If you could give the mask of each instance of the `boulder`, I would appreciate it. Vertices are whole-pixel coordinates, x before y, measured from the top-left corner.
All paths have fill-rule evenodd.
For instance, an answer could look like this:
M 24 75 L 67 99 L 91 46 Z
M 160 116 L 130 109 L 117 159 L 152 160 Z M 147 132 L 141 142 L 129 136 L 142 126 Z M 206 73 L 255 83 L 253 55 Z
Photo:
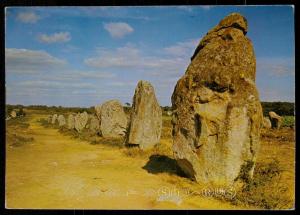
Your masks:
M 67 123 L 67 128 L 71 130 L 75 128 L 75 118 L 73 114 L 69 114 L 68 116 Z
M 124 136 L 126 132 L 127 126 L 127 117 L 124 111 L 122 104 L 117 100 L 111 100 L 104 103 L 101 108 L 101 112 L 100 129 L 103 137 L 117 137 Z
M 49 115 L 47 118 L 47 122 L 50 124 L 52 121 L 52 115 Z
M 75 124 L 74 126 L 77 131 L 77 132 L 81 132 L 85 127 L 88 121 L 88 117 L 89 119 L 87 112 L 82 112 L 84 113 L 78 113 L 75 117 Z
M 52 117 L 52 119 L 51 123 L 54 124 L 55 124 L 58 117 L 57 113 L 56 115 L 55 113 Z
M 270 119 L 268 117 L 264 117 L 262 123 L 263 127 L 269 129 L 273 126 L 272 125 Z
M 59 115 L 57 119 L 59 127 L 62 127 L 66 125 L 66 121 L 64 116 L 63 115 Z
M 282 117 L 275 113 L 276 112 L 271 111 L 270 113 L 269 111 L 269 117 L 272 125 L 272 129 L 273 128 L 279 129 L 281 127 L 282 123 Z
M 11 118 L 16 118 L 17 116 L 17 111 L 16 110 L 12 110 L 10 114 Z
M 134 144 L 139 146 L 142 149 L 146 149 L 150 148 L 159 143 L 161 134 L 162 124 L 162 111 L 160 106 L 156 98 L 155 94 L 154 89 L 150 83 L 146 81 L 139 81 L 135 91 L 130 119 L 130 122 L 126 138 L 125 144 L 128 145 Z
M 95 108 L 95 112 L 98 119 L 99 121 L 101 118 L 101 105 L 96 105 Z
M 255 84 L 256 62 L 252 43 L 246 36 L 248 28 L 246 19 L 238 13 L 232 13 L 226 17 L 203 37 L 191 58 L 191 62 L 185 73 L 177 82 L 172 97 L 172 105 L 173 115 L 172 120 L 173 152 L 178 164 L 185 173 L 197 182 L 221 185 L 231 185 L 240 176 L 252 178 L 256 159 L 260 144 L 260 131 L 263 115 L 258 92 Z
M 89 130 L 93 133 L 98 133 L 100 129 L 100 126 L 98 118 L 96 116 L 92 116 L 90 117 Z

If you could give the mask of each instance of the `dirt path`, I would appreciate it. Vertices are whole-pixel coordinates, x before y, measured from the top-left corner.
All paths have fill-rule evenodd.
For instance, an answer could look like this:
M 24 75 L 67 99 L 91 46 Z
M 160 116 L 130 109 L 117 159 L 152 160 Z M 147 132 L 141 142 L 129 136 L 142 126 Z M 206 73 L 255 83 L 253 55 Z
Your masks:
M 201 209 L 210 208 L 229 209 L 235 207 L 227 203 L 211 198 L 196 195 L 168 195 L 175 187 L 171 180 L 183 180 L 176 176 L 171 176 L 166 173 L 154 174 L 148 173 L 143 167 L 147 163 L 148 159 L 128 157 L 119 149 L 103 145 L 92 145 L 86 142 L 63 135 L 55 129 L 42 127 L 37 121 L 41 116 L 33 114 L 29 122 L 34 142 L 20 147 L 7 147 L 6 164 L 6 208 L 83 208 L 104 209 L 108 208 L 123 209 L 152 209 L 156 208 Z

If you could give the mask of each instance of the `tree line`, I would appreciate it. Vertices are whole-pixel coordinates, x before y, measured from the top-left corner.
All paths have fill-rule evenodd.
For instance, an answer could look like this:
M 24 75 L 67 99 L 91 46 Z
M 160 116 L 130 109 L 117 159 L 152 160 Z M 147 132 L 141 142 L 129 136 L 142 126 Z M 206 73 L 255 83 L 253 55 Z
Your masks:
M 68 107 L 56 106 L 36 105 L 32 105 L 26 106 L 18 104 L 19 105 L 13 105 L 7 104 L 6 107 L 6 115 L 7 115 L 14 109 L 21 109 L 26 108 L 30 109 L 41 110 L 58 113 L 63 112 L 81 112 L 85 111 L 88 113 L 93 113 L 94 111 L 94 107 Z M 261 102 L 262 107 L 264 116 L 267 116 L 270 111 L 273 111 L 282 116 L 294 116 L 295 112 L 295 104 L 292 102 Z M 167 111 L 172 111 L 172 107 L 168 106 L 162 106 L 162 109 L 164 113 L 169 112 Z M 126 103 L 124 107 L 126 113 L 130 111 L 130 104 Z

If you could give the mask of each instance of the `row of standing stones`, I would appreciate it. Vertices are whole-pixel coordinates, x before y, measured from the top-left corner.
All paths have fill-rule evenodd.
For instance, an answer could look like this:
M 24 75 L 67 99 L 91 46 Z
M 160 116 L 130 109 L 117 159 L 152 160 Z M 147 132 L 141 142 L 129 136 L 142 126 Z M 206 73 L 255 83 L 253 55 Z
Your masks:
M 85 128 L 89 129 L 91 132 L 99 134 L 104 137 L 112 138 L 125 136 L 125 140 L 124 142 L 126 146 L 137 146 L 142 149 L 148 149 L 159 143 L 161 134 L 162 124 L 162 111 L 155 95 L 154 89 L 150 83 L 146 81 L 139 81 L 135 91 L 130 117 L 127 116 L 121 103 L 117 100 L 111 100 L 106 102 L 101 105 L 95 105 L 95 115 L 90 115 L 85 112 L 81 113 L 77 113 L 77 115 L 69 114 L 67 120 L 66 120 L 64 116 L 55 114 L 48 117 L 48 122 L 53 124 L 58 123 L 58 127 L 65 127 L 69 129 L 74 129 L 78 132 L 80 132 Z
M 173 152 L 179 166 L 188 176 L 198 182 L 205 183 L 212 183 L 218 185 L 232 185 L 243 171 L 244 177 L 252 178 L 260 145 L 260 133 L 262 127 L 270 128 L 272 124 L 279 129 L 282 118 L 275 113 L 270 111 L 269 118 L 263 118 L 262 110 L 255 82 L 256 61 L 252 43 L 246 36 L 248 29 L 247 20 L 241 15 L 233 12 L 222 20 L 203 37 L 192 56 L 190 64 L 185 73 L 177 82 L 172 97 Z M 125 145 L 137 145 L 143 149 L 149 148 L 159 143 L 162 125 L 162 112 L 155 96 L 154 90 L 150 83 L 145 81 L 140 81 L 136 87 L 130 119 L 127 118 L 120 102 L 113 100 L 95 107 L 97 117 L 93 117 L 93 128 L 100 130 L 103 136 L 125 136 Z M 75 116 L 68 116 L 68 128 L 80 131 L 86 124 L 88 120 L 88 113 L 80 113 Z M 52 122 L 57 117 L 60 125 L 66 123 L 62 116 L 53 115 Z

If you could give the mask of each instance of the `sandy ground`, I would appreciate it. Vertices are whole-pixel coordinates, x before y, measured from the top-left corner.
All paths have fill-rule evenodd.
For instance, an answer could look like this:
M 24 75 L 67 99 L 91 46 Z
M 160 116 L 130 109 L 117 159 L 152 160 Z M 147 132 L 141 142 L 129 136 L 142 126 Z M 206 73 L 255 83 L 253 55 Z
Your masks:
M 188 179 L 166 173 L 152 174 L 142 168 L 149 160 L 144 158 L 134 158 L 126 156 L 121 149 L 103 145 L 92 145 L 86 142 L 63 135 L 55 129 L 42 127 L 37 121 L 41 116 L 33 114 L 29 121 L 30 125 L 29 129 L 34 141 L 21 147 L 7 147 L 6 168 L 6 208 L 43 208 L 110 209 L 221 209 L 236 209 L 236 207 L 226 202 L 201 195 L 188 195 L 174 185 L 173 181 L 180 180 L 187 184 L 191 183 Z

